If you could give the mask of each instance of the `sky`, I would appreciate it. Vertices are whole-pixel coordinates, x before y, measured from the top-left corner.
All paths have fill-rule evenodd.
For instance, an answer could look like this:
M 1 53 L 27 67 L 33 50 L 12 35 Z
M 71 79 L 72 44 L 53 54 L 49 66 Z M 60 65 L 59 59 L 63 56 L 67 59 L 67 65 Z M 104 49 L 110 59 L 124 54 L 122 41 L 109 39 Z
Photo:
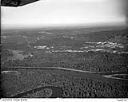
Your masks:
M 122 24 L 122 25 L 126 23 L 126 16 L 123 11 L 123 5 L 121 1 L 122 0 L 41 0 L 24 6 L 18 7 L 1 7 L 2 15 L 2 21 L 1 19 L 2 24 L 2 28 L 25 28 L 38 27 L 65 26 L 83 25 L 87 26 L 89 25 L 108 24 L 113 24 L 118 25 Z

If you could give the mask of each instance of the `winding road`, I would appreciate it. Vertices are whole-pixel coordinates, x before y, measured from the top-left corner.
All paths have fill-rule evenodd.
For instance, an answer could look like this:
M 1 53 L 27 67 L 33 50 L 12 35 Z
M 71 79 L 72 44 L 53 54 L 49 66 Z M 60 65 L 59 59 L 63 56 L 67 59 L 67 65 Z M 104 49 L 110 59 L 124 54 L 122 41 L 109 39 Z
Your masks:
M 20 67 L 15 67 L 11 68 L 13 67 L 9 68 L 1 68 L 4 70 L 0 73 L 4 73 L 4 71 L 8 72 L 6 71 L 10 72 L 7 70 L 10 70 L 14 69 L 12 70 L 21 69 L 27 69 L 25 70 L 29 69 L 33 69 L 48 70 L 60 70 L 67 71 L 76 72 L 80 74 L 80 72 L 82 76 L 83 74 L 85 77 L 85 74 L 87 78 L 88 77 L 92 78 L 94 76 L 95 79 L 97 77 L 110 79 L 121 80 L 128 80 L 128 79 L 114 77 L 111 75 L 118 74 L 124 74 L 127 72 L 123 73 L 125 72 L 110 72 L 112 73 L 108 72 L 107 73 L 103 72 L 97 72 L 89 71 L 79 70 L 71 68 L 56 67 L 26 67 L 18 66 Z

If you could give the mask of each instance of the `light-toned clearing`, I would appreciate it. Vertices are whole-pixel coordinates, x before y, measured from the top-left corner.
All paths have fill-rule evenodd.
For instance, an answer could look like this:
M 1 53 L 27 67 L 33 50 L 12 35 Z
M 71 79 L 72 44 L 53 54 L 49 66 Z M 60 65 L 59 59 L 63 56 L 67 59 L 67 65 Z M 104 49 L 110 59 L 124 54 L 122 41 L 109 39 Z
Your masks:
M 128 74 L 113 74 L 111 75 L 103 75 L 103 77 L 115 79 L 122 80 L 128 80 L 128 79 L 122 78 L 117 77 L 120 76 L 124 76 L 128 75 Z

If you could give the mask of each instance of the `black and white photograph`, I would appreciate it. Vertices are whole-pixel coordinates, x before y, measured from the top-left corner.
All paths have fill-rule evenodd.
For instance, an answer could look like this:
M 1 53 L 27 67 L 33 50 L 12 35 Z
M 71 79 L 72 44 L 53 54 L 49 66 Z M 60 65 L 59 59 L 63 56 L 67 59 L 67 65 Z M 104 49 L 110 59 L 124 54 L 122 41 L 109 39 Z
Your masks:
M 125 102 L 128 102 L 128 25 L 127 0 L 1 0 L 1 42 L 0 46 L 1 50 L 1 98 L 19 98 L 50 99 L 98 99 L 110 99 L 121 98 L 126 99 Z

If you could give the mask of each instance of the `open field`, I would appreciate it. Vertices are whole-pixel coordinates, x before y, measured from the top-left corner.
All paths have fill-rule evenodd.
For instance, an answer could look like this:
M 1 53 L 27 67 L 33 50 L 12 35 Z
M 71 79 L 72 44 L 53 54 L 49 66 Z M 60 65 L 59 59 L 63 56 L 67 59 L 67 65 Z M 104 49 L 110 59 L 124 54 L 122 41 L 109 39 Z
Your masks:
M 80 97 L 128 97 L 128 92 L 127 87 L 128 87 L 126 83 L 128 79 L 128 43 L 127 28 L 108 29 L 84 28 L 79 29 L 58 29 L 60 30 L 55 29 L 49 30 L 50 29 L 38 30 L 19 30 L 3 31 L 1 37 L 1 65 L 2 69 L 1 72 L 2 76 L 1 80 L 2 84 L 3 97 L 75 97 L 73 98 Z

